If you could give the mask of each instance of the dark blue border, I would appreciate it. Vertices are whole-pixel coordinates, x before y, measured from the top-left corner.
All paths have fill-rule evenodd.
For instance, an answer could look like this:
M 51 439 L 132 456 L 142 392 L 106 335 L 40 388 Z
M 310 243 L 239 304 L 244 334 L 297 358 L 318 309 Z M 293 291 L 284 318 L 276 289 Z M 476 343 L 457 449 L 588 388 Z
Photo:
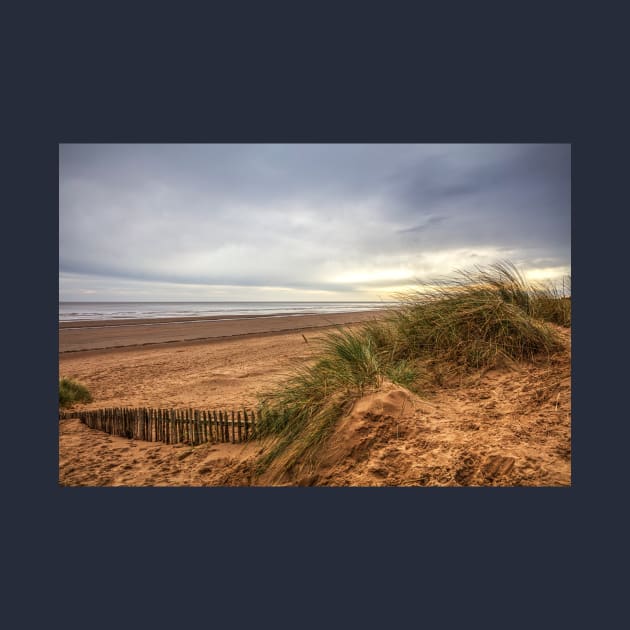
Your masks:
M 122 626 L 261 625 L 385 627 L 476 625 L 503 627 L 564 627 L 573 619 L 606 619 L 614 608 L 589 607 L 599 584 L 582 566 L 582 558 L 601 564 L 620 530 L 610 486 L 624 476 L 612 454 L 625 422 L 610 399 L 626 385 L 602 363 L 601 344 L 617 324 L 588 333 L 599 314 L 587 295 L 612 288 L 601 270 L 614 250 L 608 216 L 627 205 L 626 197 L 615 197 L 614 174 L 622 175 L 620 149 L 603 140 L 617 137 L 612 118 L 621 111 L 616 99 L 606 99 L 605 80 L 614 80 L 615 55 L 604 58 L 572 39 L 579 13 L 546 7 L 544 17 L 524 9 L 517 17 L 502 9 L 479 21 L 471 4 L 441 17 L 419 8 L 397 17 L 361 4 L 353 13 L 292 5 L 272 27 L 267 4 L 225 15 L 213 9 L 195 19 L 153 4 L 143 13 L 77 6 L 71 13 L 52 6 L 30 16 L 12 15 L 14 64 L 8 122 L 13 130 L 7 181 L 9 227 L 4 233 L 9 355 L 12 361 L 7 442 L 9 548 L 13 599 L 27 628 L 40 609 L 69 628 Z M 57 487 L 58 142 L 108 142 L 324 142 L 572 142 L 574 294 L 573 487 L 565 489 L 74 489 Z M 614 19 L 604 39 L 610 47 L 616 40 Z M 603 429 L 609 416 L 621 426 Z M 581 84 L 585 73 L 596 85 Z

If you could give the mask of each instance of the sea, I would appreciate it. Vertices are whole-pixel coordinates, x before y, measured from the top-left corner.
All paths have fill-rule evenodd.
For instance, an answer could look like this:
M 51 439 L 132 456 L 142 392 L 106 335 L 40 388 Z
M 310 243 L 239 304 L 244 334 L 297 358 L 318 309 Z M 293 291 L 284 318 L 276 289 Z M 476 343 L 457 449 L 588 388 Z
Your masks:
M 249 302 L 238 302 L 59 302 L 59 322 L 113 320 L 119 319 L 190 318 L 213 316 L 270 316 L 316 314 L 368 311 L 391 307 L 392 302 L 349 301 L 341 302 L 282 302 L 278 301 L 270 302 L 257 301 Z

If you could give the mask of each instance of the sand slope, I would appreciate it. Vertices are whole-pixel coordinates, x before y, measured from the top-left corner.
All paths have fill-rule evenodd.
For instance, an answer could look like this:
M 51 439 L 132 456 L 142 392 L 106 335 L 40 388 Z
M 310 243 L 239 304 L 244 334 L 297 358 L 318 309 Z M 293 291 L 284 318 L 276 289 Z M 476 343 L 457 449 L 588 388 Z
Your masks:
M 387 384 L 379 391 L 358 401 L 330 438 L 321 463 L 312 475 L 294 481 L 328 485 L 511 486 L 530 485 L 567 486 L 571 481 L 570 372 L 568 360 L 556 360 L 549 367 L 521 365 L 516 374 L 505 371 L 490 371 L 476 383 L 440 392 L 426 401 L 395 385 Z
M 419 486 L 566 486 L 571 484 L 571 372 L 570 331 L 559 329 L 568 348 L 550 359 L 480 373 L 448 388 L 438 389 L 421 397 L 390 383 L 360 400 L 340 423 L 323 448 L 317 466 L 281 480 L 280 485 Z M 298 333 L 279 336 L 195 346 L 175 355 L 176 349 L 145 350 L 132 353 L 66 358 L 60 363 L 60 373 L 82 378 L 92 389 L 96 399 L 92 406 L 153 404 L 201 407 L 222 402 L 253 402 L 256 388 L 279 381 L 293 366 L 310 360 L 313 348 Z M 269 476 L 254 477 L 252 462 L 261 445 L 203 445 L 195 447 L 135 442 L 91 430 L 74 420 L 60 421 L 59 481 L 63 485 L 163 485 L 182 486 L 271 484 Z

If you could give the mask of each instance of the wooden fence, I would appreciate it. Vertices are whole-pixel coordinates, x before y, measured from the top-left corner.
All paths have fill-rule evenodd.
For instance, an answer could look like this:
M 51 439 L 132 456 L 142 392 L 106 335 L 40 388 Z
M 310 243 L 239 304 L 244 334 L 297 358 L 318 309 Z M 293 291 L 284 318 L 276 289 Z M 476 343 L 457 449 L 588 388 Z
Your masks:
M 254 439 L 256 434 L 256 425 L 259 419 L 254 411 L 207 411 L 187 409 L 179 410 L 140 408 L 107 408 L 103 409 L 68 412 L 60 412 L 60 419 L 77 418 L 88 427 L 106 432 L 112 435 L 148 441 L 161 441 L 167 444 L 184 443 L 195 445 L 208 442 L 226 442 L 239 443 Z

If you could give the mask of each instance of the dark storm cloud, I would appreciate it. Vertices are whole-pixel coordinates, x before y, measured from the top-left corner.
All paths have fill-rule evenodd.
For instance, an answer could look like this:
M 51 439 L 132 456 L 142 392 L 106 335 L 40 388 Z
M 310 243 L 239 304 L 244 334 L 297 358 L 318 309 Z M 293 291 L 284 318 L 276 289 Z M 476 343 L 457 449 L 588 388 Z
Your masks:
M 570 265 L 570 145 L 237 145 L 60 145 L 60 275 L 73 278 L 73 291 L 80 291 L 82 277 L 87 291 L 96 278 L 135 282 L 251 287 L 268 287 L 347 292 L 388 282 L 384 271 L 391 270 L 392 280 L 403 277 L 402 268 L 420 275 L 449 264 L 491 258 L 503 252 L 529 268 L 558 268 Z

